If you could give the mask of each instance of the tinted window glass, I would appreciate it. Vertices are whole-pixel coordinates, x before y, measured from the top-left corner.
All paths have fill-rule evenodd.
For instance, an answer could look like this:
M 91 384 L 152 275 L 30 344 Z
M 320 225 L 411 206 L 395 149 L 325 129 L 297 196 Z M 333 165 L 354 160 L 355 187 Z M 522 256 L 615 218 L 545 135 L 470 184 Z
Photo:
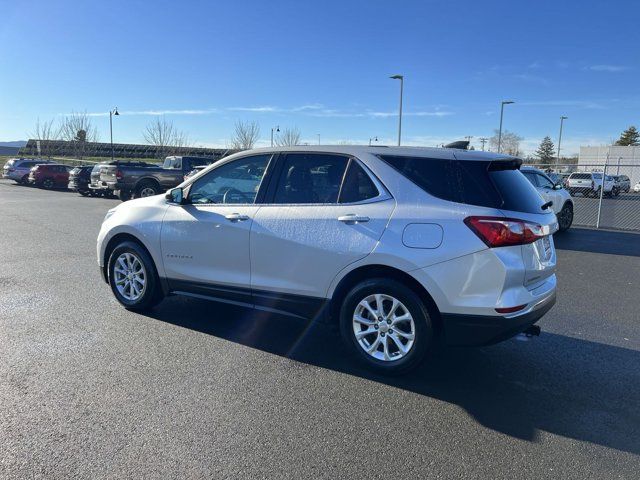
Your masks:
M 571 174 L 570 177 L 572 179 L 579 179 L 583 180 L 588 179 L 590 180 L 591 179 L 591 175 L 586 173 L 573 173 L 575 174 Z
M 357 162 L 352 160 L 349 165 L 340 193 L 339 203 L 351 203 L 363 201 L 378 196 L 379 192 L 369 176 Z
M 336 203 L 341 184 L 348 162 L 348 158 L 343 156 L 319 154 L 289 154 L 285 156 L 283 166 L 275 193 L 274 203 L 285 204 L 326 203 Z
M 554 183 L 549 180 L 549 179 L 542 175 L 538 174 L 536 174 L 538 185 L 539 187 L 546 188 L 553 188 Z
M 220 166 L 211 171 L 206 175 L 194 182 L 189 192 L 189 201 L 193 204 L 208 204 L 212 203 L 227 204 L 250 204 L 254 202 L 271 155 L 267 154 L 242 158 Z
M 463 161 L 442 159 L 419 158 L 399 156 L 382 156 L 380 157 L 428 193 L 439 198 L 459 203 L 533 213 L 542 213 L 540 206 L 544 203 L 534 187 L 516 167 L 512 162 Z

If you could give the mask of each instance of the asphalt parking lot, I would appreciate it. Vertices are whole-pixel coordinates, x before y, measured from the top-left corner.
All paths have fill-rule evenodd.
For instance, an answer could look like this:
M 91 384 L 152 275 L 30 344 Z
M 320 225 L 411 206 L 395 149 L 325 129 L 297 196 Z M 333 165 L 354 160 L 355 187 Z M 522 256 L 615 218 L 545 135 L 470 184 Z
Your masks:
M 0 478 L 478 478 L 638 478 L 640 459 L 640 235 L 575 229 L 558 236 L 559 302 L 540 323 L 543 335 L 530 341 L 511 340 L 492 347 L 443 351 L 428 368 L 396 380 L 375 376 L 354 366 L 338 341 L 326 327 L 302 324 L 291 319 L 195 299 L 168 298 L 148 316 L 122 310 L 99 275 L 95 258 L 95 240 L 104 213 L 119 201 L 80 197 L 75 193 L 38 190 L 0 181 Z

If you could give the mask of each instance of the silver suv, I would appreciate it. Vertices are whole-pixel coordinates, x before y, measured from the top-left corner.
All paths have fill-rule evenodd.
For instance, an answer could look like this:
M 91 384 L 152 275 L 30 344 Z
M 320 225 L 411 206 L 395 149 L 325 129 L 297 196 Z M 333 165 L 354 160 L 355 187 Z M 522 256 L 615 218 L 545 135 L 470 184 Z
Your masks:
M 302 318 L 338 322 L 344 339 L 359 359 L 382 372 L 397 373 L 417 366 L 439 341 L 451 345 L 482 345 L 498 342 L 531 328 L 556 302 L 556 257 L 552 235 L 559 227 L 554 213 L 520 171 L 520 159 L 482 152 L 428 148 L 321 146 L 254 150 L 235 154 L 201 172 L 167 193 L 121 204 L 107 213 L 97 240 L 97 261 L 117 300 L 128 309 L 143 310 L 154 306 L 167 294 L 190 295 Z
M 35 165 L 53 163 L 52 161 L 48 160 L 33 158 L 12 158 L 6 162 L 3 168 L 3 178 L 14 180 L 16 183 L 20 184 L 27 185 L 30 171 Z

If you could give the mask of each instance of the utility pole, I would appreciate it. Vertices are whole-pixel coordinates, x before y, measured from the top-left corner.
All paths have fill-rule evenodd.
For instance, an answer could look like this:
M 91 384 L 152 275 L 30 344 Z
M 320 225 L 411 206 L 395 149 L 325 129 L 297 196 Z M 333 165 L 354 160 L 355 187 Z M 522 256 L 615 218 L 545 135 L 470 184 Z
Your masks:
M 480 137 L 479 140 L 481 143 L 482 147 L 482 151 L 485 151 L 485 145 L 488 139 L 485 137 Z

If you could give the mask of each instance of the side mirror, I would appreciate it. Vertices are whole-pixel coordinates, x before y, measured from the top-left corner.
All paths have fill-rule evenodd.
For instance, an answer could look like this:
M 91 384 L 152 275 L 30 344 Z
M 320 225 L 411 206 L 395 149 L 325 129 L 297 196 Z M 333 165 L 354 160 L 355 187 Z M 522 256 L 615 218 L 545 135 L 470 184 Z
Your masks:
M 560 182 L 559 182 L 555 184 L 554 185 L 553 189 L 556 190 L 560 190 L 564 188 L 563 184 Z
M 174 188 L 168 191 L 165 196 L 166 200 L 167 200 L 172 203 L 180 205 L 184 204 L 183 189 L 178 187 L 179 188 Z

